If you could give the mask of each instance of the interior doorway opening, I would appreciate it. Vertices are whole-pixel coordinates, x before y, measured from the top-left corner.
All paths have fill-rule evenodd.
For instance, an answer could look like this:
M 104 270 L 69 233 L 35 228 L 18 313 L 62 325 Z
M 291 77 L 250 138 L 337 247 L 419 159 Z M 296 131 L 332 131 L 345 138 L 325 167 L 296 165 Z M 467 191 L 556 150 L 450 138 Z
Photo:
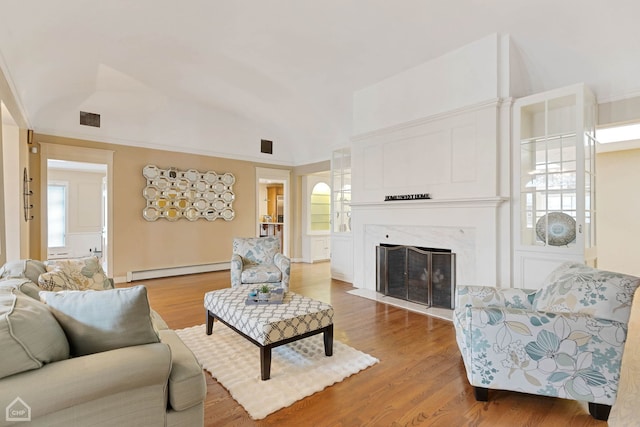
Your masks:
M 44 143 L 40 143 L 41 150 L 40 181 L 41 219 L 40 223 L 41 235 L 41 246 L 40 251 L 42 259 L 76 257 L 94 255 L 99 258 L 107 275 L 112 277 L 113 263 L 113 151 Z M 55 201 L 49 199 L 60 195 L 65 192 L 66 200 L 62 206 L 57 198 L 58 205 L 53 206 Z M 50 209 L 58 209 L 58 217 L 50 219 Z M 58 227 L 50 231 L 50 227 Z M 54 242 L 48 243 L 53 238 Z
M 272 235 L 280 237 L 281 241 L 282 253 L 287 256 L 290 256 L 290 234 L 292 226 L 290 216 L 290 174 L 289 170 L 261 168 L 256 168 L 256 236 L 267 236 Z
M 47 236 L 48 244 L 47 259 L 84 257 L 92 255 L 98 257 L 104 268 L 107 263 L 107 258 L 103 252 L 106 245 L 106 214 L 107 200 L 103 185 L 106 181 L 107 164 L 91 163 L 49 159 L 48 164 L 47 200 L 48 232 Z

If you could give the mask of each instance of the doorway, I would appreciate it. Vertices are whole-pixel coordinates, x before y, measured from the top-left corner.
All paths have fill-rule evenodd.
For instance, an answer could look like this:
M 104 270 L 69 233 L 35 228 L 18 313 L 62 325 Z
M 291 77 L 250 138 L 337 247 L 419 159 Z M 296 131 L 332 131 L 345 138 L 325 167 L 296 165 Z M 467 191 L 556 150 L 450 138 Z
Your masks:
M 40 189 L 42 209 L 41 215 L 41 255 L 42 259 L 76 257 L 94 255 L 100 258 L 103 268 L 109 277 L 112 273 L 113 247 L 112 229 L 113 213 L 112 205 L 113 196 L 113 151 L 67 146 L 56 144 L 41 143 L 41 176 Z
M 595 202 L 597 210 L 596 233 L 598 252 L 597 267 L 606 270 L 614 271 L 637 276 L 640 275 L 640 267 L 637 261 L 637 242 L 640 237 L 640 225 L 637 220 L 637 213 L 640 208 L 640 196 L 635 188 L 640 176 L 638 165 L 640 161 L 640 140 L 637 140 L 635 148 L 626 146 L 624 150 L 617 150 L 613 147 L 600 145 L 596 157 L 597 170 L 596 181 L 596 198 Z
M 84 257 L 94 255 L 105 265 L 107 259 L 103 255 L 106 243 L 104 207 L 107 199 L 103 193 L 103 183 L 106 179 L 106 164 L 101 164 L 48 159 L 47 201 L 48 229 L 47 236 L 48 240 L 47 259 Z
M 290 208 L 290 172 L 287 170 L 262 168 L 256 167 L 256 236 L 274 235 L 280 236 L 282 244 L 282 253 L 287 256 L 291 256 L 289 247 L 291 227 Z

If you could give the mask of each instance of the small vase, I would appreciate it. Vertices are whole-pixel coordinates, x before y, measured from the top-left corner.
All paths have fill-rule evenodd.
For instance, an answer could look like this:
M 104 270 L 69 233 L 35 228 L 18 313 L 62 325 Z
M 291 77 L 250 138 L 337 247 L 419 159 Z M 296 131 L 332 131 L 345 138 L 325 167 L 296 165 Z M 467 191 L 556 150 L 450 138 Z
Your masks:
M 258 295 L 258 300 L 261 301 L 268 301 L 270 298 L 270 293 L 265 293 L 259 292 Z

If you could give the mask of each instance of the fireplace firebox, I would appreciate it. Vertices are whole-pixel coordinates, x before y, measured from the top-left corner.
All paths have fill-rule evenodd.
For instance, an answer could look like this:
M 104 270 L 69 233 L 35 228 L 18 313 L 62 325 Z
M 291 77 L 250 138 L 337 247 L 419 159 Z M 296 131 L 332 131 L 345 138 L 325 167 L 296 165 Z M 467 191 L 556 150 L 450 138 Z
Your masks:
M 455 276 L 455 254 L 448 249 L 430 248 L 411 246 L 387 244 L 381 244 L 376 247 L 377 267 L 376 282 L 376 290 L 385 295 L 425 305 L 429 307 L 454 308 Z

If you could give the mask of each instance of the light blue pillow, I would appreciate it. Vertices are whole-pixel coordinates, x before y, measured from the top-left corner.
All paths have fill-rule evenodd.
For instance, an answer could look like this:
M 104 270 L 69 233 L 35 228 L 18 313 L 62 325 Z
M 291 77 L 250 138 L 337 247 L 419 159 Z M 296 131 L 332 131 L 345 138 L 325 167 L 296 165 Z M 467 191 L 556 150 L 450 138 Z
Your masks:
M 84 291 L 62 291 L 56 292 L 40 291 L 40 299 L 47 304 L 68 338 L 72 356 L 78 356 L 96 353 L 131 346 L 159 342 L 158 334 L 152 323 L 146 288 L 142 285 L 128 288 L 122 288 L 99 291 L 88 290 Z
M 0 277 L 5 278 L 26 278 L 37 285 L 40 274 L 45 273 L 46 269 L 45 265 L 42 261 L 26 259 L 20 259 L 22 260 L 10 261 L 4 264 L 0 269 Z

